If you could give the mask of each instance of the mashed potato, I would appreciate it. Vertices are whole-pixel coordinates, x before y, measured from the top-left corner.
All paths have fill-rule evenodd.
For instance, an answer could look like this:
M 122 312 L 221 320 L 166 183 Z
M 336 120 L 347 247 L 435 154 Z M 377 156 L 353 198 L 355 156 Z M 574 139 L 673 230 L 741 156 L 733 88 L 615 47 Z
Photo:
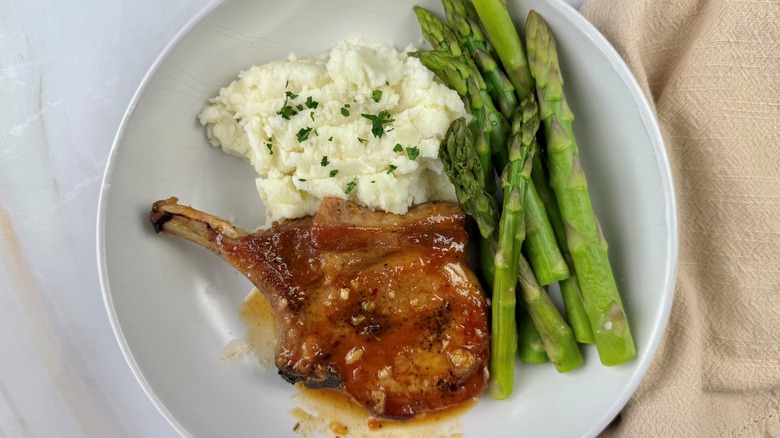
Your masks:
M 369 207 L 399 214 L 405 213 L 410 206 L 432 200 L 455 200 L 454 189 L 444 173 L 438 155 L 439 145 L 451 121 L 466 114 L 461 100 L 456 92 L 435 81 L 433 74 L 417 60 L 384 45 L 361 41 L 346 41 L 337 45 L 330 53 L 312 57 L 290 56 L 286 59 L 255 67 L 241 73 L 238 79 L 222 90 L 201 113 L 200 119 L 212 144 L 232 154 L 245 157 L 258 172 L 257 189 L 266 207 L 268 221 L 312 215 L 316 212 L 323 197 L 334 196 L 350 200 Z

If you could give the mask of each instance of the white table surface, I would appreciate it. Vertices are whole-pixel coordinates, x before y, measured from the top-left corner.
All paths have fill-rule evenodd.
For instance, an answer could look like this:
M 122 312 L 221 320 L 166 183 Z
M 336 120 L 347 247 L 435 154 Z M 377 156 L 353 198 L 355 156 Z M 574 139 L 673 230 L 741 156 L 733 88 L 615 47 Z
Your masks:
M 178 435 L 148 399 L 126 364 L 107 317 L 98 277 L 96 255 L 96 211 L 104 169 L 116 130 L 132 95 L 155 58 L 176 32 L 210 0 L 116 0 L 110 1 L 0 0 L 0 437 L 172 437 Z M 582 0 L 566 0 L 577 7 Z

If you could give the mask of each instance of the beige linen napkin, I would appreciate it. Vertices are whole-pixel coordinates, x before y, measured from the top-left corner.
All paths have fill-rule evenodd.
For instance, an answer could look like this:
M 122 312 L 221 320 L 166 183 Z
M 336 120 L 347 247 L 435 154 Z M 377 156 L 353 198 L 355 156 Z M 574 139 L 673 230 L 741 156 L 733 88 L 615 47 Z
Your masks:
M 623 56 L 656 110 L 671 163 L 679 211 L 680 253 L 676 292 L 669 326 L 648 374 L 617 420 L 603 434 L 607 436 L 780 436 L 780 1 L 672 0 L 587 0 L 581 10 Z

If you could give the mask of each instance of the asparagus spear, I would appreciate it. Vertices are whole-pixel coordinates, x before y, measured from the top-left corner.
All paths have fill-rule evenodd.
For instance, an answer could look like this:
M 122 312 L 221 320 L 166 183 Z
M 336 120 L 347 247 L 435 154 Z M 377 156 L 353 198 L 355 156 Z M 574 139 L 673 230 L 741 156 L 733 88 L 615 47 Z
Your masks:
M 498 41 L 496 49 L 515 86 L 525 118 L 524 124 L 524 137 L 528 146 L 532 146 L 539 123 L 536 96 L 533 90 L 533 79 L 530 74 L 522 44 L 504 4 L 500 2 L 475 2 L 475 6 L 485 6 L 479 15 L 494 41 Z M 526 224 L 529 225 L 527 247 L 541 281 L 546 284 L 568 277 L 568 269 L 558 248 L 542 203 L 531 184 L 528 190 L 530 194 L 525 202 L 527 205 L 525 215 Z M 455 7 L 451 8 L 453 12 L 447 6 L 447 0 L 444 0 L 450 22 L 457 22 L 456 17 L 464 14 L 455 14 Z M 456 26 L 456 30 L 461 30 L 461 35 L 468 33 L 465 25 Z M 477 36 L 482 33 L 472 32 Z M 498 284 L 494 284 L 495 291 Z M 521 340 L 528 340 L 524 336 Z M 487 9 L 487 14 L 482 14 Z
M 448 177 L 455 187 L 458 200 L 466 213 L 473 218 L 477 224 L 481 237 L 478 241 L 478 248 L 483 280 L 487 283 L 491 291 L 494 272 L 494 257 L 496 242 L 496 231 L 498 227 L 498 208 L 493 192 L 485 190 L 485 183 L 479 157 L 474 146 L 471 133 L 464 119 L 460 118 L 452 122 L 441 145 L 439 155 L 444 166 L 444 170 Z
M 525 215 L 526 237 L 524 244 L 538 281 L 543 286 L 569 277 L 569 270 L 558 248 L 556 239 L 543 205 L 532 180 L 527 185 L 527 193 L 525 201 Z M 522 118 L 522 140 L 533 152 L 538 148 L 536 136 L 539 125 L 538 107 L 532 92 L 527 94 L 521 100 L 518 112 Z
M 477 14 L 472 4 L 465 0 L 442 0 L 445 10 L 447 21 L 455 32 L 462 47 L 465 47 L 483 76 L 487 84 L 491 85 L 489 89 L 492 98 L 504 117 L 509 118 L 513 115 L 518 103 L 515 94 L 514 88 L 506 75 L 496 62 L 494 49 L 483 33 L 480 27 Z
M 503 0 L 473 0 L 473 4 L 484 27 L 497 52 L 506 73 L 515 89 L 520 100 L 528 93 L 533 91 L 533 79 L 529 71 L 528 63 L 522 43 Z
M 527 236 L 524 245 L 537 280 L 540 285 L 546 285 L 569 278 L 571 273 L 559 248 L 542 201 L 537 192 L 536 187 L 532 179 L 527 189 L 526 210 L 526 232 Z
M 478 245 L 477 249 L 479 254 L 479 259 L 481 274 L 481 278 L 485 287 L 486 292 L 492 293 L 495 270 L 494 260 L 497 244 L 496 240 L 493 235 L 493 238 L 482 238 L 478 240 Z
M 525 258 L 521 256 L 518 263 L 518 271 L 522 294 L 521 294 L 527 310 L 543 342 L 544 348 L 549 359 L 560 373 L 568 372 L 580 366 L 582 362 L 582 357 L 572 331 L 558 311 L 548 294 L 536 281 L 533 271 Z
M 464 118 L 460 118 L 452 122 L 441 145 L 439 153 L 446 174 L 455 187 L 458 200 L 468 215 L 475 219 L 481 235 L 486 239 L 490 238 L 498 227 L 498 210 L 496 201 L 494 196 L 485 190 L 485 183 L 478 155 L 474 148 L 471 133 Z
M 555 193 L 562 218 L 565 224 L 568 246 L 581 288 L 584 307 L 590 320 L 601 362 L 605 365 L 618 365 L 635 357 L 636 351 L 629 327 L 608 259 L 607 246 L 596 220 L 588 193 L 586 179 L 580 164 L 578 150 L 571 127 L 573 115 L 566 102 L 554 39 L 541 17 L 531 10 L 526 23 L 526 39 L 532 75 L 536 81 L 536 91 L 539 97 L 540 115 L 544 123 L 547 142 L 547 155 L 550 172 L 550 185 Z
M 462 47 L 454 30 L 428 10 L 419 6 L 414 6 L 414 11 L 417 17 L 424 37 L 436 51 L 450 53 L 449 62 L 459 61 L 465 66 L 447 70 L 445 74 L 450 75 L 456 73 L 469 77 L 473 78 L 476 88 L 470 88 L 466 90 L 474 101 L 478 97 L 470 93 L 478 93 L 481 104 L 484 109 L 484 116 L 488 119 L 483 129 L 490 137 L 490 147 L 493 158 L 496 162 L 497 168 L 502 169 L 507 163 L 506 150 L 507 134 L 509 130 L 509 125 L 505 117 L 496 109 L 488 92 L 486 83 L 473 61 L 467 55 L 466 50 Z M 447 84 L 447 79 L 439 73 L 444 71 L 441 66 L 436 67 L 426 64 L 421 57 L 424 65 L 435 72 Z M 448 63 L 447 58 L 437 61 Z M 460 92 L 459 88 L 449 85 L 454 88 Z
M 474 145 L 482 167 L 484 186 L 492 192 L 495 188 L 493 169 L 491 161 L 491 142 L 489 135 L 493 128 L 488 117 L 483 93 L 479 90 L 485 86 L 480 77 L 462 58 L 458 57 L 447 51 L 437 50 L 433 51 L 414 52 L 409 55 L 419 58 L 421 63 L 434 72 L 446 85 L 455 90 L 462 96 L 473 117 L 469 125 L 474 139 Z
M 534 112 L 533 117 L 537 118 L 538 128 L 538 107 L 533 86 L 534 82 L 529 70 L 523 45 L 504 3 L 500 0 L 474 0 L 473 5 L 479 18 L 486 29 L 493 43 L 503 65 L 515 89 L 521 106 L 525 106 Z M 539 282 L 544 285 L 567 278 L 570 274 L 556 241 L 544 208 L 537 194 L 535 184 L 530 184 L 526 208 L 527 241 L 525 245 L 535 273 Z
M 575 335 L 578 342 L 585 343 L 594 343 L 593 334 L 588 317 L 583 306 L 580 289 L 567 244 L 565 230 L 554 194 L 548 184 L 548 173 L 541 154 L 535 154 L 533 158 L 532 180 L 547 213 L 561 252 L 571 274 L 568 278 L 559 281 L 560 288 L 567 320 Z
M 541 364 L 550 361 L 544 348 L 544 344 L 539 333 L 525 307 L 525 304 L 521 302 L 517 307 L 518 341 L 518 355 L 521 361 L 528 363 Z
M 503 399 L 511 394 L 514 381 L 514 363 L 517 344 L 517 331 L 515 309 L 516 303 L 517 263 L 525 236 L 524 223 L 524 207 L 526 187 L 530 179 L 532 161 L 529 153 L 533 152 L 525 131 L 533 128 L 526 125 L 523 111 L 518 109 L 512 123 L 512 132 L 509 145 L 509 163 L 505 168 L 501 179 L 504 192 L 503 209 L 499 224 L 498 245 L 495 257 L 495 271 L 491 311 L 492 313 L 491 354 L 489 368 L 489 392 L 494 398 Z

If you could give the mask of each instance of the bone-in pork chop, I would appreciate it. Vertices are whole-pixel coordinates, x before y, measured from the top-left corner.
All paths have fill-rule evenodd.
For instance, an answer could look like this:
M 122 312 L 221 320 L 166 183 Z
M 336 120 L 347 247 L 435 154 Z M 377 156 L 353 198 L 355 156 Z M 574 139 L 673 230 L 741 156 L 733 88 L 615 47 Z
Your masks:
M 485 387 L 489 344 L 488 305 L 475 276 L 466 263 L 465 215 L 456 203 L 430 203 L 411 208 L 405 216 L 376 212 L 336 198 L 325 198 L 316 216 L 273 224 L 271 229 L 250 234 L 220 219 L 177 203 L 176 197 L 156 202 L 150 216 L 156 231 L 176 235 L 206 247 L 242 272 L 267 297 L 276 318 L 279 336 L 276 349 L 276 364 L 283 378 L 314 388 L 340 388 L 378 417 L 401 419 L 458 404 L 478 396 Z

